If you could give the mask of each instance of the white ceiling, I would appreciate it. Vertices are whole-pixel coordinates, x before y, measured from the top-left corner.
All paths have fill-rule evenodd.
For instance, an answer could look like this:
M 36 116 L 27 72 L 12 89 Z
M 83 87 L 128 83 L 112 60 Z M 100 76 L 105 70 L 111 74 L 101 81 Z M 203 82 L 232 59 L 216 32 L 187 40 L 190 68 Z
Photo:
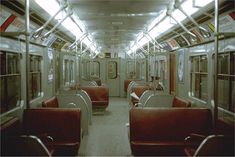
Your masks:
M 101 51 L 106 52 L 125 51 L 124 49 L 129 47 L 131 41 L 135 41 L 139 33 L 144 31 L 151 22 L 157 17 L 161 10 L 165 9 L 173 0 L 67 0 L 73 9 L 74 13 L 78 15 L 80 19 L 85 25 L 89 34 L 93 37 L 94 41 L 100 46 L 102 47 Z

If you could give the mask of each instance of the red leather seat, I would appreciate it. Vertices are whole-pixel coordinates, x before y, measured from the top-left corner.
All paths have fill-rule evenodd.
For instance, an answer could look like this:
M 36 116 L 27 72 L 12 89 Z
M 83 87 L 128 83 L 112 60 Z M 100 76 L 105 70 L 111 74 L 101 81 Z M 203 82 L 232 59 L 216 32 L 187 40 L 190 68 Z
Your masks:
M 126 79 L 128 80 L 124 80 L 124 91 L 127 92 L 128 85 L 129 85 L 132 80 L 133 82 L 133 79 Z
M 196 150 L 185 148 L 185 152 L 187 156 L 195 156 L 193 157 L 200 156 L 234 156 L 234 138 L 229 136 L 219 135 L 209 135 L 211 136 L 207 136 L 201 143 Z
M 173 100 L 172 107 L 190 107 L 191 105 L 192 104 L 188 101 L 176 96 L 174 96 Z
M 195 133 L 200 134 L 207 135 L 211 134 L 212 126 L 212 117 L 210 109 L 198 108 L 132 108 L 130 111 L 130 121 L 129 119 L 130 127 L 130 144 L 133 155 L 184 155 L 184 148 L 187 146 L 193 146 L 199 143 L 190 142 L 186 142 L 184 139 L 191 133 Z
M 86 91 L 90 98 L 92 102 L 92 107 L 95 108 L 107 108 L 109 103 L 109 88 L 105 86 L 83 86 L 80 88 L 84 90 L 85 91 Z
M 42 107 L 52 107 L 55 108 L 53 107 L 57 108 L 59 107 L 59 105 L 58 100 L 56 96 L 55 96 L 51 98 L 42 102 Z
M 140 98 L 143 93 L 150 88 L 147 86 L 136 86 L 132 88 L 132 92 L 133 92 Z M 134 99 L 136 98 L 131 97 L 131 102 L 133 106 L 137 103 L 138 103 L 138 100 Z
M 81 128 L 80 124 L 81 114 L 80 109 L 50 108 L 39 108 L 35 109 L 28 109 L 24 110 L 23 117 L 23 129 L 25 134 L 30 135 L 34 135 L 39 137 L 47 147 L 50 150 L 54 149 L 55 155 L 76 155 L 78 151 L 80 144 L 81 138 L 80 136 L 81 132 Z M 52 140 L 51 140 L 46 137 L 52 137 Z

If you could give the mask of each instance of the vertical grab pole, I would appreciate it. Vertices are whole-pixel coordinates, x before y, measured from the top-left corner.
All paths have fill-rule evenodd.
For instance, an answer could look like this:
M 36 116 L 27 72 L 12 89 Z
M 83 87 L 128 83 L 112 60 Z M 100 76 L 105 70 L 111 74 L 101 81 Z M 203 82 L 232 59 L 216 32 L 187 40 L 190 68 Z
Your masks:
M 214 40 L 215 40 L 214 42 L 215 48 L 214 46 L 215 51 L 214 62 L 214 112 L 213 110 L 214 114 L 214 126 L 216 126 L 217 122 L 216 124 L 218 117 L 218 81 L 217 77 L 218 71 L 218 46 L 219 42 L 218 44 L 219 32 L 219 9 L 218 11 L 219 4 L 219 0 L 215 0 L 215 25 Z
M 29 28 L 30 30 L 29 25 L 29 0 L 25 0 L 25 38 L 26 44 L 25 42 L 26 46 L 26 108 L 30 108 L 29 99 L 29 85 L 28 87 L 29 81 L 28 83 L 29 79 L 29 34 L 30 36 L 29 30 L 30 32 Z

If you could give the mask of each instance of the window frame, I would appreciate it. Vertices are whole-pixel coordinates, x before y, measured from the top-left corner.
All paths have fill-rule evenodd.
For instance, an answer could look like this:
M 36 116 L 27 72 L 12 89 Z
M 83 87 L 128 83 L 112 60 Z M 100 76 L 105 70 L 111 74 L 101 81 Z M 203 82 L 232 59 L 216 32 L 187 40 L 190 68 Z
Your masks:
M 235 84 L 235 60 L 232 59 L 235 59 L 235 51 L 227 51 L 225 52 L 219 52 L 218 57 L 218 69 L 217 78 L 216 77 L 218 84 L 218 89 L 219 87 L 219 80 L 227 80 L 228 82 L 228 88 L 226 92 L 228 93 L 228 97 L 227 104 L 225 104 L 225 105 L 227 108 L 224 107 L 224 104 L 219 104 L 219 96 L 218 99 L 218 107 L 222 109 L 230 112 L 235 113 L 235 105 L 232 100 L 233 98 L 233 88 L 232 86 L 234 82 Z M 222 66 L 222 64 L 219 64 L 219 57 L 222 56 L 228 56 L 227 62 L 228 60 L 227 67 L 227 73 L 220 73 L 221 71 L 224 67 L 219 67 L 220 66 Z M 214 53 L 213 55 L 213 62 L 214 60 Z M 216 91 L 219 92 L 220 90 Z M 218 93 L 217 93 L 218 95 L 220 94 Z M 234 57 L 231 57 L 232 56 Z
M 207 102 L 208 98 L 208 86 L 206 86 L 206 96 L 203 100 L 202 83 L 202 78 L 205 77 L 206 83 L 207 85 L 208 83 L 208 58 L 209 58 L 207 54 L 199 54 L 201 55 L 196 55 L 190 56 L 189 61 L 190 59 L 190 96 L 203 102 Z M 206 71 L 201 71 L 201 66 L 203 62 L 201 62 L 202 58 L 206 57 Z M 196 69 L 194 63 L 196 63 L 197 62 L 198 64 Z M 199 81 L 199 83 L 195 83 L 197 82 L 197 77 Z M 198 59 L 194 62 L 194 58 Z M 193 76 L 194 74 L 194 78 L 193 80 Z M 198 90 L 195 89 L 199 88 L 198 89 Z M 198 94 L 195 93 L 199 92 L 198 93 Z M 198 71 L 196 70 L 197 69 L 198 69 Z M 194 83 L 193 82 L 194 79 Z M 193 86 L 194 85 L 194 88 Z

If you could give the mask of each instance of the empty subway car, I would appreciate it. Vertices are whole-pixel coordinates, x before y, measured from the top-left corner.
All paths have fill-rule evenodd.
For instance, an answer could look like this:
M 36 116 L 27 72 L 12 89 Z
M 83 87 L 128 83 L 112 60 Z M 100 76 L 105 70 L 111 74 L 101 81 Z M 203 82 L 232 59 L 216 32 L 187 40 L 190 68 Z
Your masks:
M 229 0 L 118 0 L 1 0 L 0 17 L 0 70 L 1 152 L 1 156 L 234 156 L 235 90 L 235 0 Z

